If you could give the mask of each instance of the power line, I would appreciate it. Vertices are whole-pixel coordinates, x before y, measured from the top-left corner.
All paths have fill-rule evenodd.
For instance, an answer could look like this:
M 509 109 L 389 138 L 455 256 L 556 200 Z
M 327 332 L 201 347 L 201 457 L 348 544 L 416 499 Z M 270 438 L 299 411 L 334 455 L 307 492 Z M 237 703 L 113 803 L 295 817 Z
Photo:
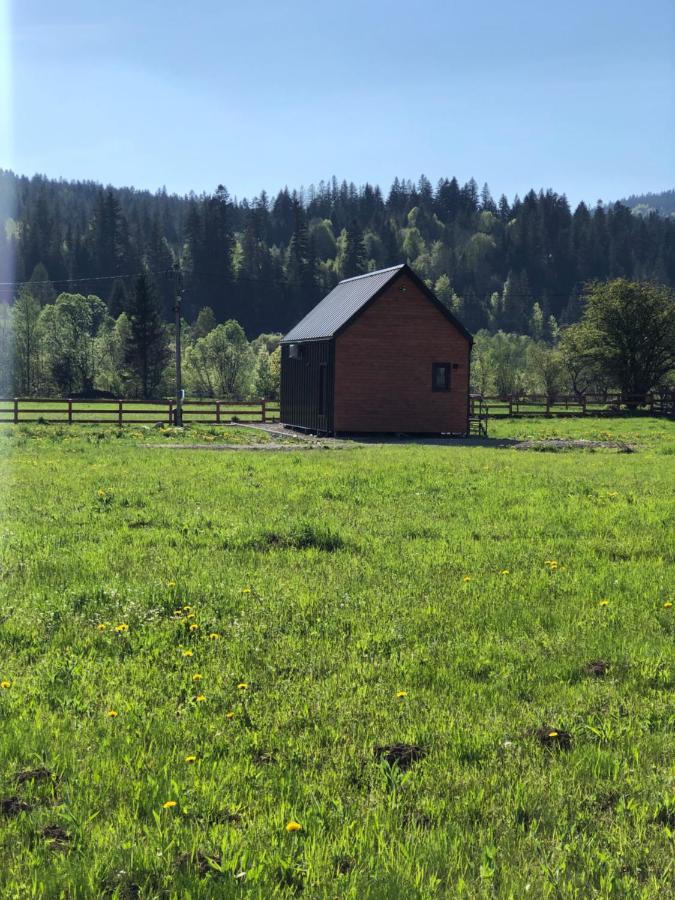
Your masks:
M 87 282 L 124 279 L 137 278 L 144 274 L 155 275 L 167 274 L 174 271 L 170 268 L 162 270 L 147 271 L 125 274 L 120 274 L 89 276 L 76 278 L 52 279 L 37 281 L 28 280 L 24 281 L 0 282 L 0 287 L 22 287 L 28 285 L 47 285 L 74 284 Z
M 0 290 L 9 291 L 26 286 L 51 285 L 55 287 L 59 285 L 73 285 L 104 281 L 132 279 L 137 278 L 144 274 L 153 276 L 170 275 L 175 275 L 175 267 L 158 270 L 146 270 L 133 273 L 89 276 L 83 276 L 75 278 L 51 279 L 36 281 L 29 280 L 0 282 Z M 247 275 L 226 275 L 220 272 L 201 270 L 188 272 L 188 278 L 200 278 L 219 279 L 222 285 L 234 286 L 241 283 L 258 284 L 272 284 L 279 287 L 290 287 L 290 283 L 283 277 L 272 277 L 260 279 Z M 549 299 L 568 299 L 574 291 L 574 287 L 571 293 L 541 291 L 541 297 Z M 538 299 L 533 293 L 509 292 L 509 297 L 523 299 L 534 300 Z M 192 288 L 188 283 L 188 292 Z

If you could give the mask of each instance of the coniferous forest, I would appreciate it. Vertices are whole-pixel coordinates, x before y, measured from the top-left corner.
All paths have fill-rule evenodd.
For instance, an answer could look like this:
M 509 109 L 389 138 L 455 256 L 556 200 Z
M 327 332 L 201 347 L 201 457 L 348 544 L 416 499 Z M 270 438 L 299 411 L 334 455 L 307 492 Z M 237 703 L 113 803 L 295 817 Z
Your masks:
M 578 320 L 580 287 L 588 280 L 621 277 L 675 285 L 675 220 L 655 214 L 637 216 L 624 204 L 570 207 L 565 197 L 552 191 L 528 193 L 523 199 L 493 198 L 486 184 L 481 190 L 473 179 L 462 186 L 454 178 L 441 180 L 435 187 L 423 176 L 417 183 L 396 179 L 387 192 L 367 184 L 361 188 L 335 179 L 300 192 L 284 189 L 273 198 L 264 193 L 250 200 L 232 198 L 222 185 L 211 195 L 182 197 L 123 188 L 104 188 L 94 183 L 23 177 L 0 171 L 1 211 L 0 260 L 15 259 L 13 275 L 0 281 L 28 282 L 39 265 L 56 290 L 99 295 L 114 316 L 124 310 L 134 276 L 145 269 L 150 273 L 166 321 L 171 319 L 176 282 L 168 272 L 178 261 L 184 273 L 184 316 L 192 323 L 202 307 L 211 307 L 218 322 L 236 319 L 251 338 L 261 332 L 285 331 L 340 279 L 407 260 L 474 333 L 483 328 L 528 334 L 551 316 L 562 325 Z M 4 284 L 1 299 L 11 302 L 19 288 Z
M 181 290 L 186 386 L 195 396 L 275 396 L 279 359 L 275 350 L 279 338 L 341 279 L 407 261 L 476 336 L 473 372 L 474 386 L 484 393 L 578 387 L 578 366 L 560 367 L 568 349 L 576 361 L 580 355 L 571 326 L 582 318 L 586 289 L 590 282 L 653 282 L 666 290 L 675 286 L 675 217 L 647 207 L 642 197 L 590 209 L 582 202 L 572 211 L 565 197 L 550 190 L 494 200 L 487 185 L 444 178 L 435 187 L 423 176 L 416 183 L 396 179 L 385 195 L 379 187 L 332 181 L 298 192 L 285 189 L 272 198 L 263 193 L 250 200 L 233 198 L 222 185 L 213 194 L 187 197 L 80 182 L 24 177 L 0 170 L 0 358 L 0 392 L 24 395 L 111 392 L 116 395 L 156 396 L 172 390 L 171 347 L 175 297 Z M 590 366 L 586 384 L 612 386 L 596 366 Z

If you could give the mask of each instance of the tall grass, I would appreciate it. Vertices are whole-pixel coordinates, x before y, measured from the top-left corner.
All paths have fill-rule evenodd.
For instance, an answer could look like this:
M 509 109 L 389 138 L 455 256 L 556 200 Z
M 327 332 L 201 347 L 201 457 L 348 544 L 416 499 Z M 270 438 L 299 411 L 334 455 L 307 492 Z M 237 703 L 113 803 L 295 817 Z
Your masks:
M 0 700 L 0 895 L 10 897 L 210 897 L 219 896 L 396 897 L 664 897 L 674 892 L 673 655 L 673 423 L 616 423 L 622 439 L 636 440 L 640 452 L 539 454 L 484 447 L 391 446 L 297 453 L 169 453 L 139 445 L 142 432 L 79 428 L 5 429 L 1 432 L 0 663 Z M 593 435 L 609 428 L 605 422 L 503 423 L 507 436 Z

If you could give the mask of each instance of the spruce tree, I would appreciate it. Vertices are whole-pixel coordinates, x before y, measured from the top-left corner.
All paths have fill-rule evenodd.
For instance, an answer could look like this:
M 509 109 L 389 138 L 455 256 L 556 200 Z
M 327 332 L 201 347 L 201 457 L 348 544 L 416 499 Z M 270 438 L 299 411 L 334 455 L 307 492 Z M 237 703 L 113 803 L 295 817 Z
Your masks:
M 342 278 L 348 278 L 353 277 L 364 273 L 366 256 L 363 238 L 363 233 L 354 219 L 347 229 L 347 243 Z
M 167 332 L 161 318 L 158 300 L 148 275 L 144 273 L 139 276 L 129 301 L 127 313 L 130 325 L 125 352 L 125 361 L 136 377 L 141 395 L 145 398 L 151 397 L 160 385 L 164 370 L 168 360 Z
M 217 324 L 213 311 L 210 307 L 203 307 L 199 312 L 192 330 L 192 335 L 195 340 L 202 338 L 214 330 Z
M 108 303 L 108 309 L 111 316 L 116 320 L 120 314 L 126 311 L 128 301 L 126 288 L 123 279 L 115 279 Z
M 29 287 L 30 292 L 39 302 L 42 307 L 55 301 L 56 297 L 56 291 L 49 277 L 48 271 L 42 263 L 38 263 L 35 267 L 30 278 Z

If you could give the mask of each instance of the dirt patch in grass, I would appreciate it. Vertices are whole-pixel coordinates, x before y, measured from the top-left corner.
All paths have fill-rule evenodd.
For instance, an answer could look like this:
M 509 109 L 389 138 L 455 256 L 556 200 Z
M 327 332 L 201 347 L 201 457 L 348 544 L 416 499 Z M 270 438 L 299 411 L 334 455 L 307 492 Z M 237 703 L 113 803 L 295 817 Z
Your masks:
M 581 439 L 539 439 L 535 440 L 526 440 L 510 445 L 513 450 L 532 450 L 542 452 L 558 452 L 572 450 L 614 450 L 621 453 L 634 453 L 637 449 L 635 445 L 619 441 L 600 441 Z
M 32 769 L 26 769 L 16 773 L 15 780 L 17 784 L 23 784 L 27 782 L 42 782 L 50 780 L 54 778 L 54 773 L 50 770 L 44 767 L 40 767 Z
M 571 749 L 572 743 L 572 735 L 568 732 L 558 728 L 550 726 L 543 726 L 537 730 L 536 735 L 541 746 L 551 750 L 558 750 L 567 751 Z
M 26 802 L 15 796 L 0 799 L 0 816 L 13 817 L 22 812 L 26 812 L 31 809 L 30 805 Z
M 262 752 L 257 752 L 252 755 L 252 761 L 257 766 L 266 766 L 277 762 L 277 754 L 273 751 L 264 751 Z
M 418 745 L 401 743 L 392 743 L 394 744 L 380 745 L 375 746 L 373 751 L 375 758 L 379 761 L 385 761 L 391 766 L 397 765 L 402 770 L 408 769 L 416 762 L 422 759 L 425 755 L 424 749 Z
M 185 852 L 180 855 L 176 861 L 177 868 L 182 869 L 192 869 L 197 871 L 202 877 L 211 872 L 217 874 L 221 874 L 220 869 L 222 862 L 222 857 L 216 853 L 210 855 L 203 853 L 200 849 L 193 852 Z
M 662 806 L 656 813 L 653 819 L 654 823 L 671 829 L 675 829 L 675 805 L 673 806 Z
M 219 451 L 260 451 L 269 452 L 292 451 L 303 451 L 315 449 L 322 449 L 322 447 L 308 444 L 286 444 L 269 442 L 271 443 L 259 444 L 255 443 L 247 444 L 149 444 L 140 445 L 152 449 L 175 450 L 196 450 Z
M 41 829 L 40 833 L 43 839 L 48 843 L 49 849 L 55 852 L 65 852 L 69 849 L 70 843 L 70 837 L 66 831 L 62 827 L 55 825 L 47 825 Z
M 608 670 L 609 664 L 604 659 L 590 660 L 585 666 L 585 670 L 588 675 L 598 678 L 599 677 L 604 677 Z
M 244 542 L 247 547 L 260 551 L 283 549 L 301 550 L 314 549 L 326 552 L 332 552 L 345 548 L 345 541 L 337 532 L 322 526 L 317 526 L 310 522 L 301 522 L 291 525 L 288 529 L 280 530 L 266 529 L 252 536 Z

